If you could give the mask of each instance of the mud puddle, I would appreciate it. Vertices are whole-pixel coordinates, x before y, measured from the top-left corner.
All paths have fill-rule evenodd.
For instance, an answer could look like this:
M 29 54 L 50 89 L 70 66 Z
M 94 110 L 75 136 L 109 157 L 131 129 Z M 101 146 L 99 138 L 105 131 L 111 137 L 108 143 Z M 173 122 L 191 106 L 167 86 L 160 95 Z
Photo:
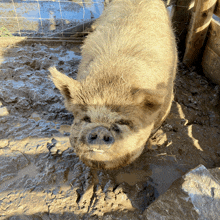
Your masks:
M 0 79 L 1 83 L 0 92 L 0 176 L 0 213 L 1 219 L 37 219 L 123 219 L 143 219 L 142 213 L 157 197 L 165 192 L 176 179 L 180 177 L 190 169 L 202 164 L 209 168 L 220 166 L 220 119 L 219 104 L 220 87 L 210 82 L 196 70 L 187 70 L 184 66 L 180 65 L 175 85 L 175 99 L 172 106 L 171 112 L 163 125 L 152 138 L 152 144 L 151 148 L 146 147 L 141 156 L 133 163 L 126 167 L 116 170 L 107 171 L 103 170 L 97 171 L 85 166 L 76 156 L 70 146 L 68 138 L 70 126 L 73 120 L 73 116 L 65 110 L 62 97 L 49 78 L 48 67 L 56 65 L 59 70 L 74 78 L 76 77 L 78 65 L 80 61 L 80 47 L 66 44 L 50 46 L 35 43 L 30 45 L 1 48 Z

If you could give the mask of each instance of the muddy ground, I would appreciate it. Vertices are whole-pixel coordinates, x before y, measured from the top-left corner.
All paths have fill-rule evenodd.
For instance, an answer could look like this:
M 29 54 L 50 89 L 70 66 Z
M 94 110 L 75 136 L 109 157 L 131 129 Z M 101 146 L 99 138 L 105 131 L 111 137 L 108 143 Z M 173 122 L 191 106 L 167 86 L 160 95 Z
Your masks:
M 167 190 L 173 181 L 180 177 L 191 169 L 202 163 L 207 168 L 220 167 L 220 87 L 212 83 L 202 75 L 200 70 L 193 69 L 188 70 L 180 63 L 175 84 L 175 99 L 172 106 L 171 113 L 152 139 L 153 144 L 150 148 L 146 147 L 143 153 L 135 162 L 121 169 L 109 171 L 101 170 L 93 170 L 83 164 L 74 153 L 69 144 L 69 129 L 74 117 L 65 110 L 62 97 L 49 78 L 48 66 L 56 65 L 59 70 L 74 78 L 77 73 L 77 67 L 81 58 L 79 46 L 68 44 L 49 46 L 36 43 L 29 45 L 15 45 L 0 49 L 0 164 L 0 219 L 41 219 L 45 220 L 68 219 L 144 219 L 143 212 L 156 198 Z

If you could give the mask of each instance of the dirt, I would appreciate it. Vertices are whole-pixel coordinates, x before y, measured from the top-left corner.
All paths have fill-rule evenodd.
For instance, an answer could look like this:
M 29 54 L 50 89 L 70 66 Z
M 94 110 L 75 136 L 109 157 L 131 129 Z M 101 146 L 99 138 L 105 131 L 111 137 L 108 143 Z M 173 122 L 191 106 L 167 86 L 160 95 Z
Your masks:
M 152 202 L 166 191 L 174 181 L 191 169 L 202 163 L 207 168 L 220 167 L 220 86 L 214 84 L 204 77 L 199 69 L 186 69 L 180 62 L 175 85 L 175 97 L 170 114 L 162 126 L 152 138 L 152 147 L 147 146 L 141 156 L 133 163 L 123 168 L 116 170 L 93 170 L 86 166 L 78 159 L 69 143 L 69 128 L 73 120 L 73 116 L 65 110 L 62 97 L 48 76 L 48 67 L 54 65 L 61 71 L 74 78 L 76 77 L 78 64 L 81 58 L 79 46 L 68 44 L 49 46 L 37 43 L 29 45 L 15 45 L 0 49 L 0 140 L 0 219 L 113 219 L 144 219 L 143 213 Z

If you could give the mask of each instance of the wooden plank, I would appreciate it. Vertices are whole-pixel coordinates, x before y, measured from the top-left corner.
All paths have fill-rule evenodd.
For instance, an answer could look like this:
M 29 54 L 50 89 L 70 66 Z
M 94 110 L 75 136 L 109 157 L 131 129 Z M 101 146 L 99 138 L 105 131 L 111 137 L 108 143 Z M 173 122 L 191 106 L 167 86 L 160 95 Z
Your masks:
M 213 14 L 217 0 L 196 0 L 192 15 L 192 16 L 189 27 L 186 40 L 186 48 L 184 56 L 183 61 L 188 67 L 192 66 L 198 59 L 203 45 L 206 37 L 210 22 L 211 22 Z
M 85 33 L 93 31 L 92 29 L 92 25 L 96 19 L 92 19 L 91 21 L 83 23 L 83 24 L 78 25 L 74 27 L 68 28 L 64 30 L 60 33 L 55 33 L 47 36 L 50 37 L 60 37 L 64 36 L 65 37 L 78 36 L 81 34 L 81 36 L 85 35 Z
M 220 17 L 220 0 L 217 0 L 217 1 L 214 13 L 216 15 L 219 17 Z
M 208 37 L 208 41 L 207 41 L 205 50 L 203 56 L 202 60 L 202 64 L 203 70 L 206 76 L 210 78 L 213 82 L 218 83 L 220 86 L 220 25 L 218 22 L 213 19 L 212 19 L 209 30 Z
M 203 70 L 204 74 L 214 82 L 220 85 L 220 56 L 217 55 L 210 47 L 206 46 L 203 56 L 202 63 Z
M 194 0 L 176 0 L 176 1 L 172 8 L 171 15 L 172 24 L 177 40 L 178 46 L 178 50 L 183 56 L 185 49 L 185 41 L 187 33 L 187 29 L 190 21 L 191 16 L 191 12 L 194 5 Z
M 12 45 L 14 45 L 21 42 L 26 40 L 28 38 L 26 37 L 1 37 L 0 40 L 0 47 L 6 47 Z
M 37 43 L 44 43 L 49 45 L 60 44 L 66 43 L 75 44 L 82 44 L 84 38 L 69 38 L 71 37 L 63 38 L 37 38 L 19 37 L 3 37 L 1 38 L 0 39 L 0 47 L 4 47 L 16 45 L 21 45 Z
M 220 24 L 216 21 L 213 19 L 212 19 L 209 30 L 208 36 L 208 40 L 206 44 L 206 46 L 207 46 L 213 50 L 219 57 L 220 55 Z

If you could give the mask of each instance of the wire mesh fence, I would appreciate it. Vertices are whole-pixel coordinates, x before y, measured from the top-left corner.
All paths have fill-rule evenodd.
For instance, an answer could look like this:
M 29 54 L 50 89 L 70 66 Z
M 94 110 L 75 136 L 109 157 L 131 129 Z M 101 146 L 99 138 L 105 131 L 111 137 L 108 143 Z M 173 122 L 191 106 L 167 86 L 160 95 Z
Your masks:
M 99 17 L 102 12 L 104 8 L 104 0 L 34 0 L 0 0 L 0 36 L 2 37 L 15 36 L 37 38 L 51 38 L 70 37 L 78 33 L 87 33 L 87 28 L 91 23 L 94 20 Z

